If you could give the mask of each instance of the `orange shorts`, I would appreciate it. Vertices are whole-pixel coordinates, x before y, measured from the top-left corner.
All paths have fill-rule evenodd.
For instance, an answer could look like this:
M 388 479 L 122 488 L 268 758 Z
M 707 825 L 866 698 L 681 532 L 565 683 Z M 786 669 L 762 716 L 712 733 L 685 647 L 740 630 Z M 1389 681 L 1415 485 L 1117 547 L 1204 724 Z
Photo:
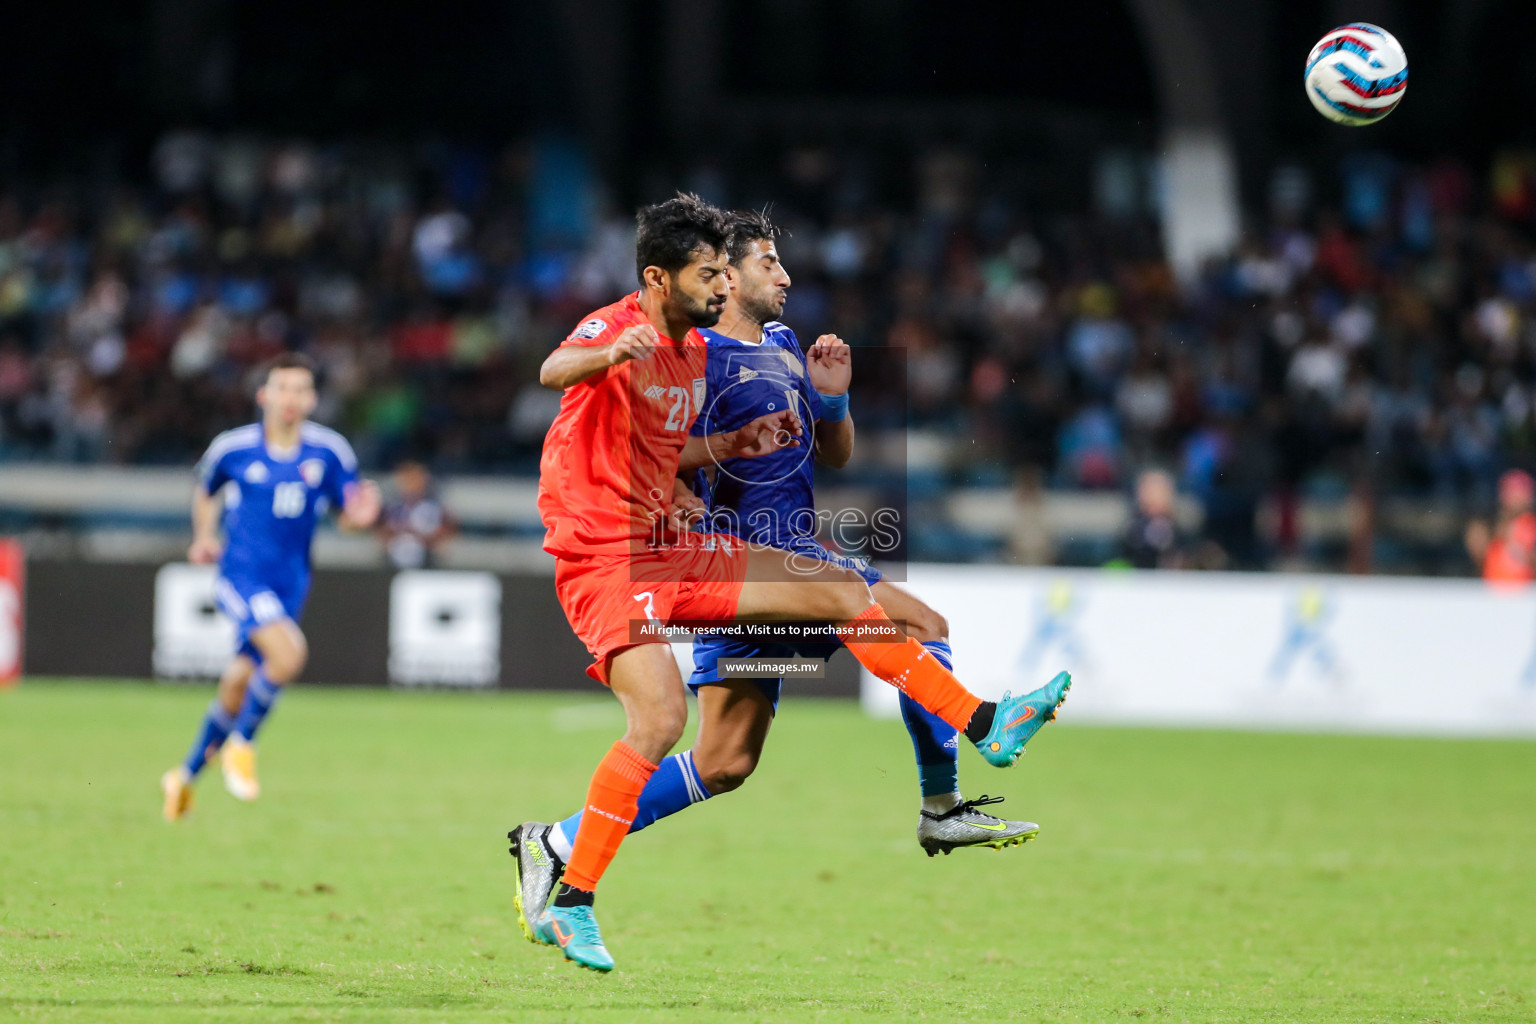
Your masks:
M 727 534 L 688 534 L 693 540 L 685 546 L 660 548 L 635 554 L 600 554 L 569 557 L 557 556 L 555 583 L 557 597 L 571 625 L 596 661 L 586 672 L 607 686 L 609 659 L 620 650 L 640 644 L 632 635 L 632 624 L 649 620 L 692 619 L 733 620 L 746 573 L 747 548 L 740 538 Z

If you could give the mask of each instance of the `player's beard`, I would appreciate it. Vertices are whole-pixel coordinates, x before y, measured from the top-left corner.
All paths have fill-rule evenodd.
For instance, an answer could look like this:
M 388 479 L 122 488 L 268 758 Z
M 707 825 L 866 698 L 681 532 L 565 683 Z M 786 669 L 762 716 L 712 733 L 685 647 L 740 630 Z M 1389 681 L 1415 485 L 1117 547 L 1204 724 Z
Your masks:
M 707 301 L 702 303 L 697 302 L 687 295 L 679 293 L 678 303 L 685 316 L 694 328 L 711 328 L 717 325 L 723 314 L 723 302 L 719 309 L 712 309 Z
M 762 295 L 739 299 L 742 314 L 759 326 L 779 319 L 783 312 L 784 304 L 784 296 L 775 289 Z

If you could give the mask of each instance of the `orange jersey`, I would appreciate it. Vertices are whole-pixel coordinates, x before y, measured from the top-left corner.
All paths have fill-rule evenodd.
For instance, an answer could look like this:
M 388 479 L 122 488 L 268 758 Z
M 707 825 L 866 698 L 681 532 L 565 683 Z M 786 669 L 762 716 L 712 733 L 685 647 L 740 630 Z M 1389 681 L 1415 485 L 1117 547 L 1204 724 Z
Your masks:
M 560 411 L 547 434 L 542 451 L 538 506 L 546 531 L 544 548 L 558 557 L 643 550 L 670 508 L 680 455 L 705 396 L 706 341 L 695 329 L 680 342 L 664 337 L 649 359 L 628 361 L 606 368 L 563 392 Z M 648 322 L 637 293 L 592 313 L 561 345 L 607 346 L 628 327 Z
M 1533 577 L 1532 567 L 1533 551 L 1536 547 L 1536 514 L 1524 513 L 1509 521 L 1490 543 L 1485 557 L 1483 572 L 1487 581 L 1504 584 L 1529 583 Z

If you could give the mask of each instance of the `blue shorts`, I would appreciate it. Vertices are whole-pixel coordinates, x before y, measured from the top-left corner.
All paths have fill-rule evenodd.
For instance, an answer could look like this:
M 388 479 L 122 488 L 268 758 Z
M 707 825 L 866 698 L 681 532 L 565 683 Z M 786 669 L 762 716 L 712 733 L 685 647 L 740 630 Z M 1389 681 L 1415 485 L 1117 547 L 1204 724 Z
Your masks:
M 235 623 L 237 630 L 237 653 L 250 657 L 259 664 L 263 658 L 250 640 L 250 634 L 257 629 L 283 619 L 299 620 L 308 594 L 309 582 L 307 578 L 275 585 L 263 580 L 237 574 L 221 574 L 214 585 L 219 609 Z
M 853 571 L 862 577 L 871 587 L 883 579 L 883 574 L 864 559 L 832 552 L 813 538 L 797 535 L 790 537 L 771 538 L 768 542 L 775 546 L 802 556 L 819 560 Z
M 722 679 L 718 671 L 718 659 L 757 659 L 790 660 L 794 658 L 826 660 L 843 645 L 836 641 L 818 641 L 795 644 L 787 643 L 754 644 L 737 641 L 695 640 L 693 647 L 695 669 L 687 682 L 689 688 L 696 696 L 700 687 L 710 685 L 723 685 L 727 682 L 748 681 L 747 677 L 735 677 L 730 680 Z M 783 678 L 750 678 L 765 695 L 776 712 L 782 690 Z
M 794 658 L 826 660 L 844 645 L 835 640 L 798 643 L 774 643 L 756 644 L 733 640 L 715 640 L 706 638 L 695 640 L 693 647 L 695 669 L 686 684 L 696 696 L 700 686 L 724 684 L 718 672 L 718 659 L 762 659 L 789 660 Z M 881 572 L 862 559 L 833 553 L 810 537 L 776 541 L 774 545 L 799 554 L 818 559 L 857 572 L 871 587 L 883 578 Z M 776 712 L 782 690 L 783 678 L 762 678 L 752 680 L 767 697 Z

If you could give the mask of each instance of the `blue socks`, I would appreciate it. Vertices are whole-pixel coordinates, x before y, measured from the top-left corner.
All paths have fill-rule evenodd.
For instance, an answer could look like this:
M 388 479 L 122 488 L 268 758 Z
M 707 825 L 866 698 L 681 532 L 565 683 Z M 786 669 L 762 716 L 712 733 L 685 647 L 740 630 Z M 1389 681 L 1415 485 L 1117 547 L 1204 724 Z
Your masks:
M 922 793 L 925 799 L 950 797 L 958 803 L 958 733 L 953 727 L 903 694 L 900 699 L 901 712 L 914 746 Z M 704 788 L 693 763 L 691 750 L 666 757 L 646 784 L 640 796 L 637 812 L 629 833 L 640 831 L 656 821 L 709 798 L 711 794 Z M 557 855 L 568 861 L 583 814 L 580 810 L 554 827 L 548 839 Z M 949 641 L 941 639 L 923 645 L 946 668 L 952 670 L 952 656 Z
M 216 697 L 209 706 L 198 734 L 184 761 L 184 766 L 190 778 L 195 778 L 206 764 L 207 754 L 210 748 L 216 749 L 222 745 L 234 726 L 234 718 L 222 705 Z
M 684 751 L 664 759 L 647 782 L 639 797 L 637 812 L 629 831 L 634 833 L 661 819 L 706 799 L 711 795 L 704 787 L 693 764 L 691 751 Z M 557 824 L 550 836 L 551 844 L 562 859 L 569 860 L 571 849 L 584 812 L 579 811 Z
M 899 701 L 902 716 L 912 740 L 918 769 L 922 796 L 926 798 L 947 796 L 958 792 L 958 734 L 954 728 L 903 693 Z M 947 669 L 952 669 L 952 651 L 946 639 L 924 643 L 925 648 Z
M 270 681 L 259 667 L 252 675 L 247 687 L 243 705 L 232 731 L 247 742 L 253 740 L 260 726 L 270 712 L 283 688 Z

